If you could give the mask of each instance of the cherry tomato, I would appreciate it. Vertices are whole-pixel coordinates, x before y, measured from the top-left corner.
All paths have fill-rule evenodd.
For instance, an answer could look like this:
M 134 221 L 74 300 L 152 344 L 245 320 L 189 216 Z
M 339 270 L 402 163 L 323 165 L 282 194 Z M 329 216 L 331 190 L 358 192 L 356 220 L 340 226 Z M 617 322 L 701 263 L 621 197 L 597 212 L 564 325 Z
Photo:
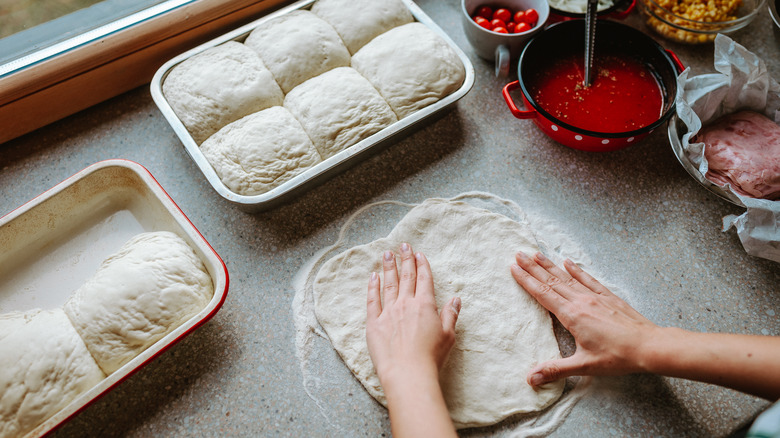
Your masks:
M 529 24 L 525 22 L 520 22 L 522 23 L 517 23 L 515 27 L 515 33 L 522 33 L 528 31 L 532 29 L 530 25 Z
M 539 16 L 538 12 L 534 9 L 529 9 L 525 11 L 525 22 L 529 24 L 532 28 L 536 24 L 539 18 Z
M 492 30 L 492 26 L 488 20 L 483 17 L 479 16 L 478 16 L 473 20 L 480 26 L 488 30 Z
M 515 33 L 515 29 L 516 23 L 511 21 L 506 25 L 506 29 L 508 33 Z
M 490 22 L 490 23 L 493 29 L 500 27 L 506 29 L 506 23 L 502 20 L 496 18 L 491 21 Z
M 526 21 L 525 16 L 525 11 L 517 11 L 514 15 L 514 19 L 513 21 L 518 24 Z
M 498 8 L 493 14 L 492 18 L 494 19 L 498 19 L 505 23 L 512 20 L 512 14 L 509 10 L 502 8 Z
M 501 33 L 505 34 L 509 33 L 507 29 L 499 26 L 492 29 L 493 32 Z
M 487 6 L 483 6 L 477 9 L 476 15 L 484 18 L 488 20 L 492 19 L 493 12 L 491 8 Z

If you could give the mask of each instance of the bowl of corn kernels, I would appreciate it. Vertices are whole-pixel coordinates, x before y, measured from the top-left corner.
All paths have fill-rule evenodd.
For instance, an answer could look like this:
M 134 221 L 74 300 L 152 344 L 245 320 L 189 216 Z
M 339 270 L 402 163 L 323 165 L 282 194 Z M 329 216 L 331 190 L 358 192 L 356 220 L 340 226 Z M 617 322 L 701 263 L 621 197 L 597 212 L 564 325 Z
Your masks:
M 711 42 L 718 33 L 728 34 L 743 28 L 752 22 L 760 11 L 764 9 L 767 0 L 640 0 L 640 6 L 648 26 L 662 36 L 682 43 L 699 44 Z

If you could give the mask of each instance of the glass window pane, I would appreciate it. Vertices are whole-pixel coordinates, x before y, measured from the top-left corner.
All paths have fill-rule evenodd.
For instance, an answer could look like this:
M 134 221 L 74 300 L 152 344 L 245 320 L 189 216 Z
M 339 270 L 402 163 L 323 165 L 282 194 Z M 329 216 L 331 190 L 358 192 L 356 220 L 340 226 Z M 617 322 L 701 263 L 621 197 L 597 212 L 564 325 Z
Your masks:
M 195 0 L 4 0 L 0 0 L 0 76 L 102 37 L 108 34 Z

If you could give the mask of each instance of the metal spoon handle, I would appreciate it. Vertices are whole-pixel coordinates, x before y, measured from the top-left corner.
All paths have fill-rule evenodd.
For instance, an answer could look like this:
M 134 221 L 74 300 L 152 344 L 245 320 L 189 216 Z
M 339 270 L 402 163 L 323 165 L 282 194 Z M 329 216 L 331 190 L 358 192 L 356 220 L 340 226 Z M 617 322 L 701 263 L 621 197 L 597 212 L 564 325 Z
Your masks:
M 593 53 L 594 51 L 596 27 L 596 20 L 598 0 L 588 0 L 585 18 L 585 33 L 585 65 L 584 86 L 589 86 L 592 81 Z

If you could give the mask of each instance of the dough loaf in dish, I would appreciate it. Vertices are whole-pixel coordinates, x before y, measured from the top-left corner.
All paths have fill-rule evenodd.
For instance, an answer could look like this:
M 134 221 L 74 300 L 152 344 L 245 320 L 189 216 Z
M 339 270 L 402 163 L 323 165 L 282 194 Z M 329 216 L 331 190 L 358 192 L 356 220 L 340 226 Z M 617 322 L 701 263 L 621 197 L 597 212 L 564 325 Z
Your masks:
M 65 312 L 100 367 L 107 375 L 112 373 L 206 307 L 213 295 L 213 286 L 209 275 L 200 259 L 185 241 L 172 232 L 150 232 L 137 235 L 125 244 L 116 254 L 104 261 L 96 273 L 69 298 L 64 307 Z
M 38 310 L 0 315 L 0 437 L 16 437 L 25 435 L 106 377 L 100 369 L 62 309 L 44 311 Z
M 450 414 L 457 428 L 484 426 L 496 423 L 514 414 L 540 411 L 561 397 L 564 384 L 562 380 L 535 390 L 526 383 L 526 375 L 537 363 L 558 358 L 560 354 L 549 313 L 519 286 L 512 277 L 509 268 L 517 251 L 533 252 L 539 249 L 529 224 L 516 222 L 504 216 L 460 202 L 430 199 L 411 210 L 385 238 L 347 250 L 324 263 L 318 272 L 314 282 L 315 314 L 333 345 L 349 368 L 372 396 L 382 403 L 386 401 L 367 349 L 365 337 L 366 293 L 369 273 L 382 271 L 381 256 L 386 249 L 396 251 L 402 242 L 409 242 L 415 250 L 427 255 L 433 272 L 437 304 L 439 308 L 456 294 L 463 301 L 456 329 L 456 342 L 441 372 L 440 381 Z
M 309 11 L 297 10 L 263 23 L 253 30 L 246 39 L 245 44 L 256 51 L 271 71 L 285 93 L 289 93 L 294 87 L 311 78 L 337 67 L 349 66 L 350 54 L 335 29 L 329 24 Z
M 303 83 L 286 95 L 284 105 L 296 118 L 306 131 L 324 160 L 364 139 L 397 121 L 395 114 L 387 103 L 371 84 L 353 69 L 345 66 L 326 72 Z
M 391 106 L 398 118 L 402 119 L 452 93 L 461 86 L 465 78 L 465 69 L 457 54 L 442 37 L 421 23 L 410 23 L 395 28 L 380 35 L 364 46 L 352 57 L 351 66 L 369 80 Z
M 341 37 L 350 53 L 354 54 L 367 43 L 377 36 L 397 26 L 413 22 L 414 18 L 405 4 L 400 0 L 318 0 L 311 8 L 312 12 L 332 25 Z
M 239 43 L 231 41 L 209 49 L 190 58 L 173 68 L 162 84 L 162 91 L 170 106 L 188 130 L 197 144 L 201 143 L 224 126 L 247 115 L 275 105 L 282 105 L 283 93 L 271 74 L 255 51 Z
M 201 150 L 224 184 L 233 192 L 243 195 L 255 195 L 264 193 L 278 186 L 321 161 L 320 156 L 304 129 L 288 110 L 280 106 L 275 106 L 245 117 L 223 128 L 204 142 L 201 146 Z

